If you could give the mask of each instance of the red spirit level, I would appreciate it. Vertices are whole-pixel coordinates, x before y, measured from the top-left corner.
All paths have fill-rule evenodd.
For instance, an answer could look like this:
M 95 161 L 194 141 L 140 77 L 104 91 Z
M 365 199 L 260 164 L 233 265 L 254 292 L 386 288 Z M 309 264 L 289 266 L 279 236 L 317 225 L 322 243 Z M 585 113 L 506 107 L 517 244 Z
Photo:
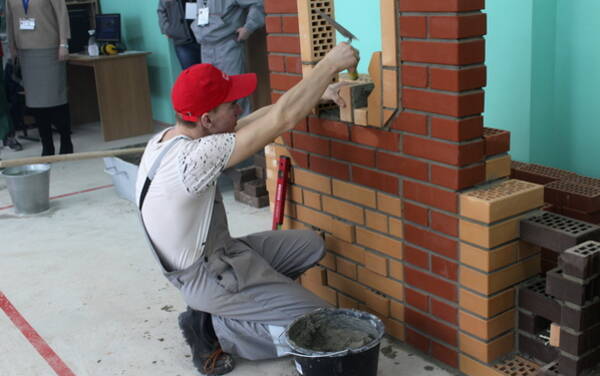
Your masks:
M 275 206 L 273 216 L 273 220 L 272 229 L 275 230 L 279 229 L 283 222 L 284 214 L 284 210 L 290 166 L 290 158 L 285 156 L 280 156 L 279 160 L 278 169 L 276 192 L 275 199 Z

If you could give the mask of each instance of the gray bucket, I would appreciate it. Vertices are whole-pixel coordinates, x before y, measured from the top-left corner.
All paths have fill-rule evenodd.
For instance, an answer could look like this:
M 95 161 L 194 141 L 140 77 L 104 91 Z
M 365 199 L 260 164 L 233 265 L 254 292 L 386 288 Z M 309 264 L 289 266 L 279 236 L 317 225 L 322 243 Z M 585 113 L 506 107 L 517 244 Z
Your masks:
M 344 309 L 322 308 L 309 313 L 293 321 L 284 332 L 287 343 L 292 350 L 290 354 L 295 357 L 295 363 L 299 374 L 305 376 L 376 376 L 378 368 L 378 359 L 380 343 L 385 331 L 383 323 L 379 318 L 369 313 L 356 310 Z
M 49 210 L 49 187 L 50 165 L 46 164 L 35 164 L 15 167 L 4 169 L 0 174 L 5 177 L 9 193 L 14 205 L 16 214 L 34 214 Z

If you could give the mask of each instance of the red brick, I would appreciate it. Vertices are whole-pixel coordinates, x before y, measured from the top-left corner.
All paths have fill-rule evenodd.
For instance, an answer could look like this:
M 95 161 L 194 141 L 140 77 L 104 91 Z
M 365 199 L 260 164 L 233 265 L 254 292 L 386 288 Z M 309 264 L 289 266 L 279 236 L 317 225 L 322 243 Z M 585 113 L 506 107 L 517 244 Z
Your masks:
M 292 149 L 290 149 L 290 152 L 293 160 L 299 167 L 307 169 L 309 168 L 308 158 L 308 154 L 304 152 Z
M 432 210 L 431 213 L 431 228 L 435 230 L 451 236 L 458 237 L 458 224 L 459 222 L 457 217 L 451 216 Z
M 292 132 L 290 131 L 286 132 L 285 131 L 282 135 L 281 133 L 281 137 L 284 141 L 284 144 L 289 147 L 293 147 L 293 143 Z
M 404 86 L 408 86 L 419 87 L 424 88 L 428 86 L 429 77 L 428 76 L 428 68 L 423 66 L 417 66 L 402 64 L 402 82 Z
M 484 128 L 485 155 L 488 156 L 504 153 L 509 151 L 510 147 L 510 132 L 503 130 L 496 129 L 490 128 Z
M 264 5 L 265 13 L 269 14 L 274 13 L 297 13 L 297 2 L 294 0 L 265 0 Z
M 414 244 L 415 244 L 439 254 L 454 259 L 458 259 L 458 247 L 456 241 L 434 233 L 405 223 L 404 228 L 404 234 L 405 240 Z
M 289 73 L 293 73 L 302 74 L 302 66 L 301 62 L 300 57 L 296 56 L 285 56 L 285 71 Z
M 431 271 L 435 274 L 446 278 L 452 280 L 456 281 L 458 276 L 458 264 L 441 258 L 434 255 L 432 255 L 431 260 Z
M 426 273 L 414 269 L 407 265 L 405 265 L 405 282 L 422 290 L 427 291 L 435 295 L 450 301 L 457 302 L 457 289 L 456 285 L 438 278 Z
M 431 341 L 431 355 L 438 360 L 454 368 L 459 368 L 458 353 L 454 350 L 453 350 L 434 341 Z
M 405 289 L 405 298 L 407 303 L 416 308 L 420 310 L 425 312 L 429 312 L 429 297 L 426 295 L 418 292 L 412 289 Z
M 466 119 L 455 120 L 435 117 L 431 117 L 431 136 L 434 137 L 457 142 L 471 140 L 477 138 L 481 138 L 483 134 L 483 116 L 477 116 Z
M 484 153 L 484 144 L 483 140 L 459 144 L 423 138 L 410 135 L 404 135 L 403 140 L 403 152 L 407 154 L 440 162 L 452 165 L 463 166 L 483 161 Z
M 485 4 L 484 0 L 401 0 L 399 9 L 403 12 L 448 12 L 465 11 L 480 10 L 485 8 Z
M 313 155 L 309 156 L 310 165 L 310 169 L 316 172 L 328 175 L 343 180 L 349 180 L 349 167 L 347 164 L 339 162 Z
M 397 177 L 392 176 L 375 171 L 355 166 L 352 166 L 352 181 L 356 183 L 368 186 L 394 195 L 398 195 L 399 182 Z
M 343 160 L 358 164 L 365 165 L 371 167 L 375 167 L 375 150 L 344 143 L 333 141 L 331 143 L 331 156 L 334 158 Z
M 300 44 L 299 37 L 293 36 L 267 35 L 267 50 L 270 52 L 275 52 L 296 54 L 300 54 Z
M 425 181 L 429 180 L 428 164 L 424 162 L 398 155 L 381 152 L 376 152 L 376 164 L 377 168 L 387 171 L 421 180 Z
M 295 132 L 293 134 L 293 140 L 295 147 L 310 152 L 328 156 L 330 155 L 330 141 L 325 139 L 320 138 L 307 134 Z
M 400 34 L 402 37 L 427 38 L 427 18 L 424 16 L 400 16 Z
M 463 69 L 452 69 L 430 68 L 430 87 L 433 89 L 451 91 L 462 91 L 476 89 L 486 86 L 486 66 L 480 66 L 475 68 Z
M 437 92 L 405 88 L 403 91 L 402 103 L 405 108 L 445 115 L 457 117 L 462 117 L 481 114 L 484 109 L 484 95 L 483 91 L 474 92 L 467 94 L 457 94 L 441 92 Z
M 271 102 L 272 104 L 276 103 L 279 98 L 284 94 L 280 92 L 272 92 L 271 95 Z
M 299 33 L 299 26 L 298 17 L 296 16 L 284 16 L 283 18 L 282 16 L 283 31 L 284 33 L 288 33 L 295 34 Z
M 436 317 L 455 325 L 458 325 L 458 309 L 455 307 L 439 301 L 433 298 L 432 298 L 430 302 L 431 306 L 431 313 Z
M 407 262 L 426 270 L 429 270 L 429 257 L 428 253 L 422 251 L 416 248 L 412 247 L 408 245 L 404 245 L 404 260 Z
M 429 37 L 439 39 L 456 39 L 481 36 L 486 34 L 487 29 L 486 14 L 448 16 L 433 16 L 429 17 Z
M 299 122 L 294 128 L 294 130 L 306 132 L 308 132 L 307 119 L 305 118 Z
M 281 16 L 268 15 L 265 19 L 266 32 L 270 34 L 273 33 L 281 33 L 282 31 L 282 23 Z
M 431 182 L 438 185 L 457 190 L 468 188 L 485 181 L 485 164 L 477 164 L 479 165 L 461 168 L 453 168 L 437 165 L 431 165 Z
M 405 310 L 405 315 L 406 323 L 433 337 L 453 346 L 458 346 L 458 330 L 437 321 L 423 314 L 406 307 Z
M 341 122 L 321 119 L 316 117 L 309 117 L 308 123 L 310 132 L 316 134 L 324 136 L 329 137 L 335 138 L 343 140 L 350 140 L 350 131 L 348 125 Z
M 457 194 L 453 192 L 450 192 L 415 182 L 408 181 L 404 181 L 403 192 L 405 197 L 412 200 L 444 210 L 452 212 L 457 212 L 458 206 Z
M 402 61 L 452 65 L 463 65 L 483 63 L 485 59 L 485 44 L 483 39 L 478 39 L 465 42 L 441 42 L 419 41 L 412 41 L 404 40 L 402 43 Z
M 399 145 L 399 135 L 395 133 L 369 128 L 354 126 L 351 131 L 351 140 L 354 142 L 359 143 L 378 148 L 381 148 L 392 151 L 398 151 Z
M 272 73 L 270 75 L 270 84 L 272 89 L 285 91 L 290 89 L 296 84 L 301 81 L 302 77 L 301 76 Z
M 406 342 L 412 346 L 416 348 L 422 352 L 428 354 L 431 341 L 426 337 L 409 328 L 405 328 L 406 338 Z
M 408 220 L 414 222 L 423 226 L 429 226 L 428 219 L 428 209 L 405 201 L 404 206 L 404 217 Z
M 268 66 L 270 71 L 275 72 L 284 72 L 285 70 L 285 60 L 284 56 L 280 55 L 277 55 L 269 54 L 268 59 Z
M 425 115 L 407 112 L 403 111 L 394 121 L 391 128 L 407 132 L 419 134 L 423 135 L 427 135 L 427 118 Z

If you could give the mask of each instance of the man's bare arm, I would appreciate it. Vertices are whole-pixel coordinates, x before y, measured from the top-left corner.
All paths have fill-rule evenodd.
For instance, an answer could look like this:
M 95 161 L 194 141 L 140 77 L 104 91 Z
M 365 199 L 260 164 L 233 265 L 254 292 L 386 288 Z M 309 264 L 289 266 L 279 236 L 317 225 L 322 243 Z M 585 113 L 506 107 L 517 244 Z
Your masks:
M 273 105 L 267 105 L 251 113 L 238 121 L 236 127 L 235 126 L 235 131 L 237 131 L 256 120 L 267 114 L 270 110 Z
M 341 43 L 328 53 L 323 60 L 317 64 L 312 72 L 300 82 L 287 92 L 273 105 L 267 110 L 265 114 L 246 124 L 236 131 L 236 145 L 227 166 L 230 167 L 244 160 L 262 148 L 268 143 L 284 132 L 292 129 L 302 118 L 306 117 L 314 106 L 318 103 L 329 84 L 338 72 L 356 65 L 357 61 L 355 50 L 346 43 Z

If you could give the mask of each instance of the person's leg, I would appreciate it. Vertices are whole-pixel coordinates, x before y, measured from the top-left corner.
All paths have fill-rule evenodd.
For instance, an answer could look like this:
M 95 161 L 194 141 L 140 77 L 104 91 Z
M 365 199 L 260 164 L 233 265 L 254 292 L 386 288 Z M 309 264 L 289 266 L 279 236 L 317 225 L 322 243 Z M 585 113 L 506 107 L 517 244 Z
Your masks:
M 292 279 L 296 279 L 308 269 L 312 267 L 320 261 L 324 255 L 325 249 L 324 242 L 322 238 L 317 232 L 309 230 L 279 230 L 277 231 L 269 231 L 247 235 L 238 239 L 240 241 L 245 243 L 264 258 L 274 269 Z
M 51 109 L 47 108 L 31 108 L 31 113 L 34 115 L 40 138 L 42 145 L 42 156 L 50 155 L 54 155 L 55 151 L 51 127 Z
M 269 260 L 250 248 L 246 242 L 238 241 L 226 249 L 219 249 L 208 257 L 206 261 L 200 264 L 198 270 L 182 277 L 183 286 L 181 290 L 187 304 L 193 309 L 210 313 L 220 345 L 224 351 L 252 360 L 273 358 L 284 355 L 288 348 L 280 343 L 282 333 L 293 320 L 307 313 L 330 305 L 271 266 L 271 261 L 282 270 L 293 276 L 317 262 L 323 253 L 322 248 L 308 252 L 308 248 L 315 249 L 323 245 L 318 236 L 292 233 L 289 243 L 280 239 L 260 241 L 255 236 L 254 241 L 268 247 L 277 247 L 276 243 L 281 243 L 280 248 L 281 252 L 262 252 L 269 254 L 278 254 Z M 286 253 L 293 261 L 286 263 L 277 256 Z M 299 255 L 302 251 L 313 254 L 304 259 Z M 298 252 L 286 251 L 293 248 Z
M 245 73 L 245 46 L 243 42 L 238 42 L 234 39 L 230 39 L 222 42 L 214 47 L 210 54 L 205 54 L 203 48 L 203 62 L 210 63 L 214 65 L 228 75 L 236 75 Z M 241 117 L 248 115 L 251 111 L 249 96 L 238 101 L 242 109 Z
M 71 139 L 71 127 L 70 114 L 69 103 L 51 108 L 51 122 L 57 129 L 60 135 L 60 154 L 68 154 L 73 153 L 73 145 Z
M 176 54 L 182 70 L 184 70 L 193 65 L 201 63 L 201 48 L 199 44 L 193 42 L 187 44 L 174 46 Z

